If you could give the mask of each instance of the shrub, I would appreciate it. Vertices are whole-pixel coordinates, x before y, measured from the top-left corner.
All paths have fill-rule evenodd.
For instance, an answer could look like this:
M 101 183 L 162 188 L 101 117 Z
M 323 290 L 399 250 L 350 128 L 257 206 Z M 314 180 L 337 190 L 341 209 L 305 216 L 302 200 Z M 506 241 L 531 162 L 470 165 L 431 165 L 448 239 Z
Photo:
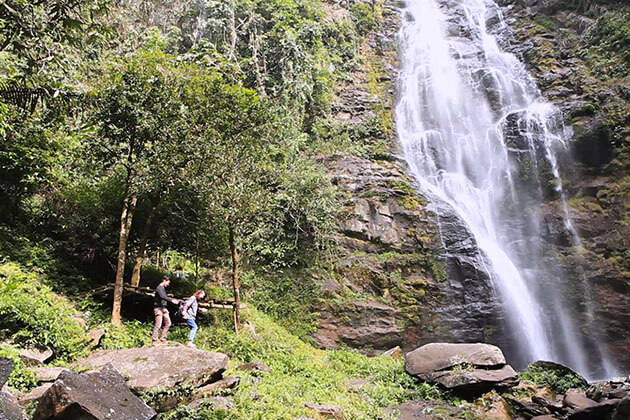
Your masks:
M 14 363 L 13 368 L 8 380 L 8 385 L 11 387 L 20 391 L 27 391 L 37 385 L 37 381 L 38 379 L 34 371 L 28 368 L 22 361 L 19 356 L 19 351 L 16 347 L 10 346 L 5 346 L 0 349 L 0 357 L 6 357 L 12 359 Z
M 520 379 L 529 380 L 539 385 L 548 387 L 557 393 L 563 393 L 572 388 L 585 389 L 588 385 L 585 379 L 578 374 L 570 370 L 559 365 L 557 367 L 551 366 L 544 366 L 534 363 L 529 365 L 524 371 L 519 374 Z
M 85 344 L 84 330 L 77 320 L 77 313 L 71 304 L 64 298 L 56 294 L 47 286 L 43 284 L 39 275 L 24 270 L 21 266 L 11 263 L 0 264 L 0 328 L 8 331 L 16 342 L 23 345 L 32 346 L 49 347 L 55 354 L 57 358 L 70 359 L 79 355 Z

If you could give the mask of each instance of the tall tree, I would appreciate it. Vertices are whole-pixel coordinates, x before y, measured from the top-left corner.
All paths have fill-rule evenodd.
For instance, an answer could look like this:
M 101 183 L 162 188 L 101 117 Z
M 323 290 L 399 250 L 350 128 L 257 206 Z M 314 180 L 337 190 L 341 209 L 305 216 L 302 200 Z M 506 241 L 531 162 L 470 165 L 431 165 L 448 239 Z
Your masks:
M 107 170 L 123 174 L 125 192 L 122 205 L 112 318 L 113 324 L 119 324 L 127 246 L 138 195 L 161 190 L 162 186 L 181 176 L 189 159 L 187 153 L 190 143 L 187 134 L 186 109 L 181 100 L 186 75 L 175 65 L 170 57 L 158 51 L 145 51 L 114 68 L 112 74 L 105 82 L 105 86 L 99 94 L 99 105 L 96 117 L 100 124 L 98 150 Z
M 237 334 L 240 327 L 240 307 L 241 301 L 239 271 L 241 242 L 251 231 L 256 217 L 268 203 L 267 197 L 268 193 L 266 175 L 270 166 L 270 148 L 273 143 L 274 123 L 275 119 L 268 105 L 255 91 L 238 86 L 226 84 L 219 78 L 207 78 L 195 82 L 189 92 L 190 96 L 196 98 L 195 117 L 192 123 L 194 131 L 203 139 L 200 143 L 204 145 L 198 152 L 208 154 L 208 159 L 199 159 L 203 164 L 197 167 L 197 185 L 203 196 L 209 213 L 225 223 L 232 262 L 232 281 L 234 297 L 234 323 Z

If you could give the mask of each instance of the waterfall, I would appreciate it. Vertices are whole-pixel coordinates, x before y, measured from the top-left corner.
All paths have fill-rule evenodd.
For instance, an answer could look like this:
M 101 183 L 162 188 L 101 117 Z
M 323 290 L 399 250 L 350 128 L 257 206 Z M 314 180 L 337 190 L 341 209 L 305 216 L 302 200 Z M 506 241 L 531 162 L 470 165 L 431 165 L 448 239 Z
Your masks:
M 551 195 L 562 203 L 565 227 L 574 246 L 580 246 L 579 238 L 571 224 L 560 177 L 559 156 L 566 155 L 568 132 L 557 109 L 543 98 L 533 79 L 516 57 L 500 48 L 509 31 L 498 6 L 492 0 L 406 0 L 400 37 L 402 63 L 395 116 L 399 140 L 410 168 L 424 193 L 449 205 L 469 228 L 484 259 L 498 297 L 502 302 L 508 326 L 521 349 L 521 359 L 513 362 L 522 366 L 527 362 L 542 359 L 562 362 L 588 376 L 606 375 L 604 352 L 591 337 L 590 348 L 596 348 L 595 354 L 585 350 L 586 339 L 575 324 L 557 279 L 563 276 L 560 265 L 549 256 L 541 239 L 542 203 Z

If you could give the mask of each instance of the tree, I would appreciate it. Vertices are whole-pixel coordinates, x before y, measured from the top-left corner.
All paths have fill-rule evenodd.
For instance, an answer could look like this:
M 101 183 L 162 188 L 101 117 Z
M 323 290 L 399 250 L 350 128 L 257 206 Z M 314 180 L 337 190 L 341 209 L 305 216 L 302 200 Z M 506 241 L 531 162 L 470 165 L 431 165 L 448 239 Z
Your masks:
M 107 171 L 122 175 L 125 190 L 120 219 L 119 238 L 112 316 L 112 322 L 119 325 L 122 296 L 122 288 L 129 234 L 139 194 L 161 192 L 164 187 L 182 175 L 189 160 L 188 151 L 191 146 L 187 128 L 187 110 L 181 101 L 183 88 L 186 84 L 185 75 L 173 62 L 172 58 L 158 51 L 145 51 L 116 67 L 98 95 L 98 110 L 94 116 L 99 124 L 98 146 L 96 150 Z
M 192 122 L 193 130 L 200 139 L 199 145 L 204 145 L 197 152 L 208 156 L 196 160 L 202 164 L 196 167 L 196 184 L 203 197 L 207 212 L 225 223 L 232 262 L 232 281 L 234 297 L 234 319 L 235 331 L 239 333 L 240 323 L 240 304 L 241 300 L 239 274 L 241 241 L 250 233 L 257 214 L 267 205 L 269 192 L 266 183 L 270 164 L 269 153 L 273 140 L 275 118 L 267 103 L 253 90 L 224 83 L 221 78 L 206 77 L 192 82 L 188 95 L 196 101 L 194 118 Z
M 102 36 L 95 29 L 104 30 L 96 18 L 108 12 L 111 0 L 89 0 L 85 1 L 67 0 L 2 0 L 0 4 L 0 24 L 2 28 L 2 34 L 0 38 L 0 51 L 6 52 L 14 56 L 14 63 L 19 70 L 18 77 L 24 79 L 32 77 L 46 67 L 58 65 L 66 54 L 66 47 L 79 47 L 86 41 L 94 44 L 95 38 Z

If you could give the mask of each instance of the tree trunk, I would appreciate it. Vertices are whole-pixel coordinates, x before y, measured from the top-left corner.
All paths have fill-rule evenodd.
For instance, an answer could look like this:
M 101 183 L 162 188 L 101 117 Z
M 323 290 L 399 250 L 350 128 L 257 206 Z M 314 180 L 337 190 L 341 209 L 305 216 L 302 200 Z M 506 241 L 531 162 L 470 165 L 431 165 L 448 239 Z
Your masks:
M 123 289 L 123 280 L 125 264 L 126 250 L 134 211 L 137 200 L 137 195 L 134 193 L 125 199 L 121 215 L 120 235 L 118 253 L 117 267 L 113 300 L 113 306 L 111 322 L 116 325 L 121 325 L 121 319 L 120 315 Z
M 236 18 L 235 11 L 236 5 L 233 0 L 230 4 L 230 19 L 229 24 L 230 28 L 230 41 L 229 54 L 228 59 L 237 62 L 236 53 L 236 46 L 238 38 L 236 26 Z
M 159 205 L 159 199 L 152 202 L 151 207 L 141 234 L 138 252 L 136 256 L 135 263 L 132 274 L 131 281 L 131 286 L 139 286 L 142 263 L 145 256 L 147 242 L 149 236 L 154 215 Z
M 238 274 L 239 266 L 239 261 L 238 252 L 236 247 L 234 234 L 234 230 L 231 225 L 229 228 L 229 242 L 231 251 L 232 261 L 232 275 L 234 294 L 234 321 L 235 333 L 239 335 L 240 323 L 240 287 Z

